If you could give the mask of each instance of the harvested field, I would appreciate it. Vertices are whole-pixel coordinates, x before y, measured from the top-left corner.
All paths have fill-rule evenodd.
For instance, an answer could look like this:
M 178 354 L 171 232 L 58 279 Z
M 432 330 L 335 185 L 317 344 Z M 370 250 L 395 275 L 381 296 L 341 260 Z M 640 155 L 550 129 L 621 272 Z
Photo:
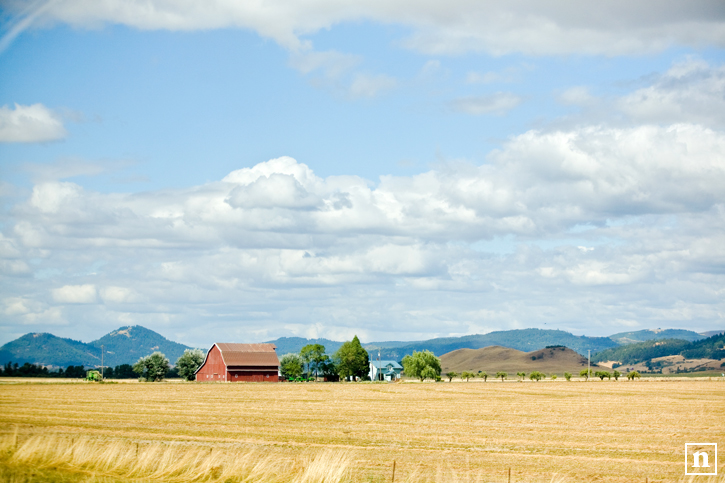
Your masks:
M 175 451 L 173 459 L 186 452 L 211 469 L 193 481 L 218 481 L 211 472 L 226 476 L 234 454 L 245 460 L 272 455 L 281 472 L 298 467 L 298 476 L 307 471 L 304 461 L 313 462 L 322 455 L 332 461 L 345 461 L 349 470 L 343 481 L 390 481 L 396 463 L 396 481 L 506 481 L 511 467 L 511 482 L 550 481 L 555 474 L 567 481 L 684 481 L 683 451 L 685 442 L 725 442 L 725 382 L 717 379 L 649 381 L 529 382 L 362 384 L 341 383 L 275 384 L 139 384 L 22 384 L 0 383 L 0 427 L 7 447 L 22 448 L 23 444 L 43 445 L 43 438 L 55 438 L 52 448 L 76 444 L 118 447 L 117 451 Z M 57 458 L 52 462 L 54 470 L 128 479 L 144 477 L 144 481 L 176 481 L 158 476 L 122 473 L 129 470 L 70 465 Z M 37 465 L 29 449 L 23 459 L 6 451 L 2 466 Z M 197 459 L 208 452 L 218 463 Z M 9 442 L 17 428 L 17 444 Z M 278 481 L 304 481 L 291 477 Z

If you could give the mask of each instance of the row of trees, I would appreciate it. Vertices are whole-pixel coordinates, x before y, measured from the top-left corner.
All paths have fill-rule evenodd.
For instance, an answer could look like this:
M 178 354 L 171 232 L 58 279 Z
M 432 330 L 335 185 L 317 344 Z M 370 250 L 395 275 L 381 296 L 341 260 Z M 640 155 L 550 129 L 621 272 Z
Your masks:
M 133 365 L 125 364 L 104 368 L 102 376 L 106 379 L 130 379 L 137 378 L 147 381 L 158 381 L 168 378 L 183 378 L 187 380 L 194 380 L 194 374 L 203 362 L 205 353 L 198 349 L 192 349 L 184 352 L 176 362 L 175 367 L 171 367 L 168 359 L 160 352 L 156 352 L 148 356 L 142 357 Z M 69 378 L 86 378 L 88 371 L 83 365 L 77 366 L 69 366 L 64 369 L 50 370 L 42 365 L 25 363 L 21 366 L 17 363 L 8 362 L 5 366 L 0 366 L 0 377 L 46 377 Z
M 166 378 L 170 371 L 170 363 L 163 353 L 159 352 L 155 352 L 148 356 L 142 357 L 132 366 L 132 370 L 137 376 L 141 380 L 149 382 L 157 382 Z M 199 349 L 187 349 L 177 360 L 174 369 L 176 376 L 192 382 L 195 378 L 195 372 L 200 367 L 204 360 L 205 355 L 203 351 Z
M 302 378 L 308 379 L 312 377 L 316 378 L 321 376 L 327 378 L 366 378 L 369 371 L 369 354 L 362 346 L 356 335 L 352 340 L 344 343 L 332 357 L 325 354 L 325 345 L 317 344 L 310 344 L 303 347 L 299 354 L 292 353 L 284 355 L 280 360 L 280 367 L 283 377 L 289 380 L 298 380 Z
M 584 369 L 578 374 L 588 380 L 591 377 L 599 377 L 602 381 L 605 377 L 610 381 L 612 377 L 617 381 L 623 374 L 616 370 L 611 373 L 607 371 L 596 371 Z M 478 377 L 483 378 L 485 383 L 489 375 L 484 371 L 480 371 L 476 373 L 469 371 L 464 371 L 460 373 L 454 372 L 448 372 L 446 375 L 450 383 L 453 378 L 459 377 L 467 382 L 471 379 Z M 547 378 L 547 374 L 537 371 L 533 371 L 528 376 L 530 380 L 537 381 Z M 508 377 L 508 373 L 500 371 L 495 374 L 495 378 L 501 378 L 502 382 Z M 633 371 L 627 374 L 627 378 L 630 380 L 641 377 L 637 371 Z M 524 372 L 517 372 L 516 375 L 522 382 L 528 375 Z M 571 373 L 565 371 L 564 376 L 567 381 L 570 381 L 573 376 Z M 553 381 L 558 378 L 557 374 L 552 374 L 549 376 Z

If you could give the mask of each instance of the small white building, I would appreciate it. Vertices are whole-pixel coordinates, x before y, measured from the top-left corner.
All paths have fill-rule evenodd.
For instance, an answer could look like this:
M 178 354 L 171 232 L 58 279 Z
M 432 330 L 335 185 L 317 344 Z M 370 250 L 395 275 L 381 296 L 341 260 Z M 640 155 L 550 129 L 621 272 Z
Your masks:
M 369 376 L 372 381 L 378 380 L 393 381 L 401 378 L 401 374 L 403 367 L 395 361 L 372 361 L 371 359 L 370 364 Z

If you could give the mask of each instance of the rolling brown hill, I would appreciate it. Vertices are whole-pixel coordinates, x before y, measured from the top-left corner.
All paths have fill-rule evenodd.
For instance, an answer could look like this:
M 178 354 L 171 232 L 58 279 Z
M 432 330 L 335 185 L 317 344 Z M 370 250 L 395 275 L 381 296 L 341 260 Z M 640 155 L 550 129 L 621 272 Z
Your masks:
M 533 371 L 562 374 L 568 372 L 578 375 L 581 370 L 587 368 L 587 359 L 569 348 L 563 347 L 547 348 L 529 352 L 525 352 L 499 346 L 491 346 L 479 349 L 459 349 L 445 354 L 440 357 L 443 374 L 452 371 L 458 372 L 467 371 L 477 372 L 484 371 L 493 376 L 496 372 L 501 371 L 514 375 L 518 372 L 524 372 L 529 373 Z M 592 364 L 593 369 L 598 366 Z

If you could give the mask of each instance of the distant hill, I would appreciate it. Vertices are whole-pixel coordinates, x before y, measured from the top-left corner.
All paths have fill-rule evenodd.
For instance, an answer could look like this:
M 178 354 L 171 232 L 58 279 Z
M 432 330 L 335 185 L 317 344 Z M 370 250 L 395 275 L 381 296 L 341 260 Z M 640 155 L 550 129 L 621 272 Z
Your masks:
M 526 352 L 499 346 L 492 346 L 479 349 L 459 349 L 440 356 L 443 375 L 450 371 L 458 372 L 467 371 L 479 372 L 486 371 L 492 379 L 497 371 L 507 372 L 510 376 L 514 376 L 518 372 L 524 372 L 529 373 L 533 371 L 562 374 L 567 371 L 578 376 L 581 369 L 587 367 L 587 359 L 571 349 L 564 347 L 555 347 Z
M 91 366 L 100 365 L 101 361 L 100 350 L 82 342 L 58 337 L 48 333 L 29 333 L 0 347 L 0 363 L 15 362 L 22 364 L 26 362 L 36 364 L 66 367 L 70 365 L 78 365 Z
M 678 339 L 693 342 L 705 338 L 706 336 L 696 332 L 688 330 L 676 329 L 655 330 L 649 329 L 638 331 L 617 333 L 608 337 L 618 344 L 629 344 L 651 340 L 672 339 Z
M 158 350 L 166 355 L 173 364 L 188 346 L 170 341 L 159 334 L 141 326 L 129 326 L 120 328 L 95 341 L 87 343 L 59 337 L 46 333 L 29 333 L 0 347 L 0 363 L 12 362 L 22 364 L 26 362 L 48 366 L 56 366 L 83 365 L 87 367 L 101 366 L 101 345 L 104 346 L 103 364 L 107 366 L 135 363 L 140 357 L 148 355 Z
M 598 362 L 609 361 L 617 361 L 623 364 L 634 364 L 661 357 L 680 355 L 688 359 L 706 358 L 711 359 L 725 359 L 725 334 L 720 334 L 693 342 L 677 339 L 653 340 L 630 344 L 605 350 L 594 355 L 591 360 Z
M 267 343 L 275 344 L 278 357 L 290 353 L 299 353 L 302 348 L 306 345 L 313 344 L 320 344 L 324 346 L 328 355 L 331 355 L 335 353 L 344 342 L 334 341 L 322 338 L 314 339 L 309 339 L 297 337 L 283 337 L 275 340 L 267 341 Z
M 276 352 L 279 356 L 289 353 L 299 353 L 302 347 L 309 344 L 320 344 L 324 346 L 328 355 L 332 355 L 339 349 L 343 342 L 330 340 L 325 338 L 311 339 L 296 337 L 282 337 L 275 340 L 268 341 L 266 342 L 275 344 L 277 348 Z M 393 348 L 411 344 L 411 341 L 386 341 L 382 342 L 374 342 L 361 344 L 367 351 L 377 351 L 378 348 Z
M 717 330 L 707 331 L 699 334 L 705 337 L 709 337 L 725 333 L 725 329 L 721 330 Z
M 398 347 L 381 349 L 381 358 L 388 360 L 400 360 L 406 355 L 410 354 L 414 351 L 429 350 L 438 356 L 460 349 L 477 349 L 496 345 L 510 348 L 526 352 L 545 348 L 547 346 L 560 345 L 568 347 L 581 354 L 586 354 L 588 349 L 593 353 L 618 345 L 612 340 L 605 337 L 596 337 L 576 336 L 570 333 L 558 330 L 532 329 L 522 329 L 518 330 L 498 331 L 482 335 L 474 335 L 451 338 L 440 338 L 416 342 Z M 377 350 L 374 355 L 377 356 Z
M 173 365 L 188 347 L 179 343 L 171 341 L 151 330 L 138 325 L 122 327 L 88 344 L 96 349 L 96 353 L 100 354 L 101 345 L 104 345 L 104 365 L 115 366 L 121 364 L 134 364 L 140 357 L 148 355 L 156 351 L 162 352 Z

